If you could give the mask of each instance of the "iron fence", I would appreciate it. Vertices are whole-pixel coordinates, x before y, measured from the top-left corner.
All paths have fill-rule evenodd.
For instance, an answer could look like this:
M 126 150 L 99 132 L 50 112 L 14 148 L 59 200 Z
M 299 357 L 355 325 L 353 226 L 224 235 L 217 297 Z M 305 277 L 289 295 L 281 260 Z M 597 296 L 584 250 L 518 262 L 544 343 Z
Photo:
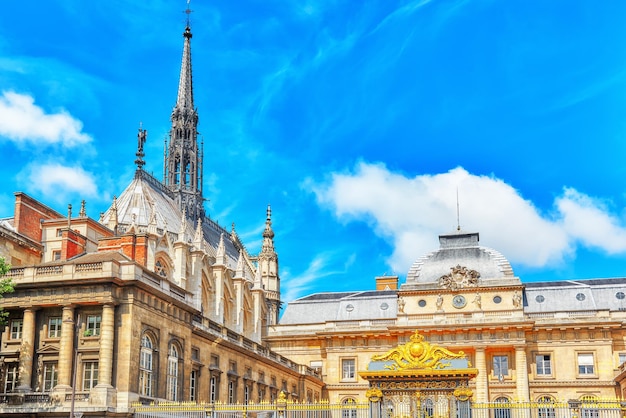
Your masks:
M 386 402 L 370 402 L 366 401 L 339 403 L 330 403 L 326 401 L 301 403 L 293 401 L 240 404 L 228 404 L 162 403 L 146 405 L 133 405 L 136 418 L 374 418 L 378 417 L 385 418 L 626 418 L 626 401 L 618 399 L 589 402 L 574 400 L 558 402 L 513 402 L 467 403 L 467 408 L 450 409 L 443 415 L 440 410 L 421 407 L 410 410 L 403 408 L 386 408 Z

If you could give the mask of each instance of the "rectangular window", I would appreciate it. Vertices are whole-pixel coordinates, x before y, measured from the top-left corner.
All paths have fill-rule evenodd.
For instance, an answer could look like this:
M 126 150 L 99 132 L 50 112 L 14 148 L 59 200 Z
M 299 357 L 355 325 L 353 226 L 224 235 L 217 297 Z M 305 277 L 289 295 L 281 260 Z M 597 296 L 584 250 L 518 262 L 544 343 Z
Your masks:
M 626 362 L 626 353 L 619 353 L 619 355 L 618 362 L 619 362 L 618 366 Z
M 48 338 L 60 338 L 61 334 L 62 318 L 60 317 L 50 317 L 48 323 Z
M 63 233 L 62 229 L 60 228 L 59 227 L 56 231 L 56 236 L 58 237 L 62 237 Z
M 219 399 L 218 394 L 218 377 L 214 375 L 211 375 L 210 382 L 210 390 L 209 399 L 211 403 L 214 403 Z
M 244 404 L 248 404 L 250 400 L 250 397 L 251 387 L 249 384 L 245 384 L 244 389 Z
M 11 332 L 10 330 L 11 339 L 16 340 L 18 340 L 22 338 L 23 321 L 22 319 L 16 319 L 11 321 Z
M 342 359 L 342 379 L 346 380 L 350 380 L 355 379 L 355 360 L 356 359 L 353 358 L 349 359 Z
M 536 357 L 536 371 L 537 375 L 544 375 L 544 376 L 552 374 L 551 365 L 551 356 L 548 354 L 537 354 Z
M 211 356 L 211 360 L 210 365 L 212 368 L 218 368 L 219 370 L 219 356 L 212 354 Z
M 234 381 L 233 380 L 229 380 L 228 385 L 228 402 L 232 404 L 236 402 L 236 386 Z
M 83 369 L 83 390 L 87 391 L 95 387 L 98 383 L 98 362 L 85 362 Z
M 4 392 L 13 392 L 17 388 L 19 375 L 18 373 L 19 369 L 19 365 L 16 363 L 7 364 L 5 378 Z
M 197 376 L 197 372 L 196 370 L 192 370 L 190 374 L 190 391 L 189 389 L 190 397 L 190 401 L 195 401 L 196 399 L 196 394 Z
M 49 392 L 57 385 L 58 381 L 57 364 L 55 363 L 45 363 L 43 369 L 43 392 Z
M 495 376 L 499 378 L 501 377 L 508 376 L 508 356 L 504 355 L 493 355 L 493 372 Z
M 578 353 L 578 373 L 581 375 L 594 375 L 594 358 L 593 354 L 589 353 Z
M 85 333 L 84 336 L 100 336 L 101 323 L 102 319 L 101 315 L 88 315 L 87 318 Z

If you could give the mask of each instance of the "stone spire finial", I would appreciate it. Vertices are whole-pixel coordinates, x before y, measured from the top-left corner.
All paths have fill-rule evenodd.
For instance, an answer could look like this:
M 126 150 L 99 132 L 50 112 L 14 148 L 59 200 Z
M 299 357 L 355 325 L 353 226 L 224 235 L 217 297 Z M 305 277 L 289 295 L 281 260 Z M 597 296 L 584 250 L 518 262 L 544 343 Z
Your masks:
M 237 265 L 235 271 L 235 276 L 233 277 L 240 278 L 244 278 L 245 276 L 244 263 L 243 254 L 244 253 L 240 252 L 238 258 Z
M 198 248 L 202 248 L 201 247 L 203 240 L 202 220 L 201 217 L 198 221 L 193 241 L 194 245 Z
M 225 265 L 225 259 L 226 254 L 224 240 L 224 235 L 223 232 L 220 236 L 220 240 L 216 251 L 216 264 L 223 265 Z
M 266 212 L 266 217 L 265 228 L 263 234 L 263 240 L 261 253 L 270 253 L 275 251 L 273 241 L 274 236 L 274 232 L 272 228 L 271 215 L 271 208 L 269 204 L 268 204 Z
M 110 229 L 115 231 L 118 224 L 118 215 L 117 202 L 117 198 L 118 197 L 114 196 L 111 208 L 111 212 L 108 225 L 107 225 Z
M 81 202 L 81 207 L 79 213 L 79 217 L 85 217 L 87 216 L 86 211 L 86 203 L 84 199 Z
M 253 285 L 253 289 L 254 288 L 258 289 L 263 288 L 263 283 L 262 279 L 261 266 L 259 265 L 256 270 L 255 273 Z

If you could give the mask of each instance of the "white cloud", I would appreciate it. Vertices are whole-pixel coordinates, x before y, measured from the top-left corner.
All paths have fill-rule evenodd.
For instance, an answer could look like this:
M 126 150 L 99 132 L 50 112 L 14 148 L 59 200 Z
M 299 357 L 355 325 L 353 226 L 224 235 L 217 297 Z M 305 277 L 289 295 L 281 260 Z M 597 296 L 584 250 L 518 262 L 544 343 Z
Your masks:
M 82 122 L 71 116 L 67 111 L 63 110 L 56 113 L 47 113 L 40 107 L 35 105 L 33 97 L 5 90 L 0 98 L 0 135 L 18 143 L 27 142 L 32 142 L 50 144 L 60 144 L 70 147 L 90 142 L 92 137 L 82 132 Z
M 328 270 L 328 267 L 334 265 L 336 260 L 331 260 L 338 254 L 326 253 L 322 253 L 316 255 L 309 264 L 306 270 L 297 276 L 291 277 L 290 271 L 283 271 L 284 288 L 288 290 L 281 295 L 282 299 L 286 301 L 291 301 L 315 287 L 321 278 L 336 274 L 345 273 L 345 271 Z M 348 267 L 354 260 L 355 256 L 351 254 L 343 267 Z
M 71 167 L 65 166 L 55 163 L 40 165 L 33 164 L 27 168 L 27 177 L 32 189 L 41 193 L 48 198 L 61 203 L 69 194 L 76 193 L 86 197 L 93 197 L 97 196 L 97 187 L 93 175 L 78 167 Z
M 563 195 L 555 200 L 553 213 L 543 213 L 530 201 L 523 198 L 517 189 L 494 177 L 474 175 L 459 167 L 442 174 L 416 176 L 412 178 L 390 171 L 382 164 L 362 163 L 358 164 L 353 172 L 333 173 L 325 183 L 311 185 L 319 203 L 330 208 L 338 218 L 344 221 L 367 221 L 377 234 L 390 242 L 394 249 L 388 261 L 394 271 L 403 272 L 421 255 L 438 248 L 437 238 L 439 234 L 454 231 L 457 220 L 457 189 L 459 194 L 460 222 L 462 229 L 479 232 L 482 244 L 500 251 L 512 262 L 533 267 L 557 266 L 573 255 L 577 244 L 595 247 L 610 253 L 626 252 L 626 229 L 619 219 L 611 215 L 601 203 L 572 189 L 565 189 Z
M 563 195 L 556 200 L 556 205 L 563 219 L 564 228 L 572 238 L 587 246 L 601 249 L 613 254 L 626 252 L 626 231 L 618 218 L 610 214 L 607 207 L 600 201 L 580 193 L 571 188 L 566 188 Z

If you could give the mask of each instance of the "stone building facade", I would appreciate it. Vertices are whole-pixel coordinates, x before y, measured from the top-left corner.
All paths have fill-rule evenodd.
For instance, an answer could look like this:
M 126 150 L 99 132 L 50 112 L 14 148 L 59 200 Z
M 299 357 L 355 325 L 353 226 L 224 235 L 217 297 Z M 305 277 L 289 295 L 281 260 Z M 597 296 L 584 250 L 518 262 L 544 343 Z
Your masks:
M 574 400 L 623 396 L 626 392 L 626 331 L 626 279 L 600 279 L 524 284 L 501 253 L 479 245 L 479 234 L 458 231 L 440 236 L 440 248 L 416 260 L 401 285 L 397 277 L 377 277 L 374 291 L 316 293 L 289 303 L 279 321 L 281 294 L 279 260 L 274 244 L 271 209 L 267 207 L 260 254 L 249 254 L 234 228 L 227 230 L 209 218 L 203 207 L 203 156 L 197 141 L 198 112 L 194 105 L 191 59 L 191 29 L 186 27 L 178 94 L 171 116 L 171 128 L 164 159 L 164 178 L 160 181 L 143 170 L 147 132 L 141 128 L 137 134 L 136 173 L 131 182 L 97 220 L 88 216 L 84 201 L 76 215 L 69 206 L 65 215 L 21 192 L 15 193 L 15 213 L 0 220 L 0 253 L 12 266 L 9 274 L 17 288 L 0 301 L 9 318 L 0 339 L 0 416 L 67 416 L 73 410 L 94 417 L 129 416 L 135 402 L 175 401 L 240 403 L 272 401 L 282 392 L 291 400 L 308 401 L 329 399 L 332 404 L 364 399 L 370 383 L 361 377 L 373 357 L 408 342 L 417 329 L 424 339 L 454 352 L 463 351 L 477 372 L 468 382 L 476 402 Z
M 480 246 L 478 233 L 458 231 L 440 236 L 440 248 L 416 260 L 407 274 L 405 283 L 399 285 L 397 277 L 378 277 L 376 290 L 368 291 L 312 294 L 289 303 L 279 324 L 270 328 L 269 339 L 274 350 L 320 370 L 331 403 L 364 398 L 369 383 L 358 374 L 366 371 L 371 358 L 408 341 L 416 329 L 429 341 L 452 350 L 465 352 L 478 373 L 470 382 L 474 402 L 526 401 L 559 401 L 624 397 L 625 393 L 626 331 L 624 327 L 626 316 L 626 278 L 522 283 L 503 255 L 494 250 Z
M 16 285 L 14 293 L 5 295 L 0 304 L 9 316 L 0 342 L 0 416 L 67 416 L 70 410 L 93 417 L 128 416 L 135 402 L 180 401 L 239 403 L 272 401 L 282 392 L 291 400 L 310 400 L 322 398 L 323 383 L 314 369 L 273 352 L 265 341 L 268 327 L 277 323 L 280 305 L 279 261 L 274 246 L 271 212 L 267 207 L 260 254 L 249 254 L 234 228 L 228 231 L 207 216 L 202 205 L 202 153 L 197 141 L 198 112 L 194 105 L 191 60 L 191 29 L 186 26 L 178 95 L 172 112 L 169 143 L 166 147 L 163 182 L 143 170 L 147 132 L 140 128 L 137 137 L 136 170 L 134 178 L 97 221 L 88 216 L 84 201 L 76 214 L 70 206 L 65 216 L 22 192 L 15 193 L 15 214 L 0 220 L 0 256 L 13 266 L 8 274 Z

